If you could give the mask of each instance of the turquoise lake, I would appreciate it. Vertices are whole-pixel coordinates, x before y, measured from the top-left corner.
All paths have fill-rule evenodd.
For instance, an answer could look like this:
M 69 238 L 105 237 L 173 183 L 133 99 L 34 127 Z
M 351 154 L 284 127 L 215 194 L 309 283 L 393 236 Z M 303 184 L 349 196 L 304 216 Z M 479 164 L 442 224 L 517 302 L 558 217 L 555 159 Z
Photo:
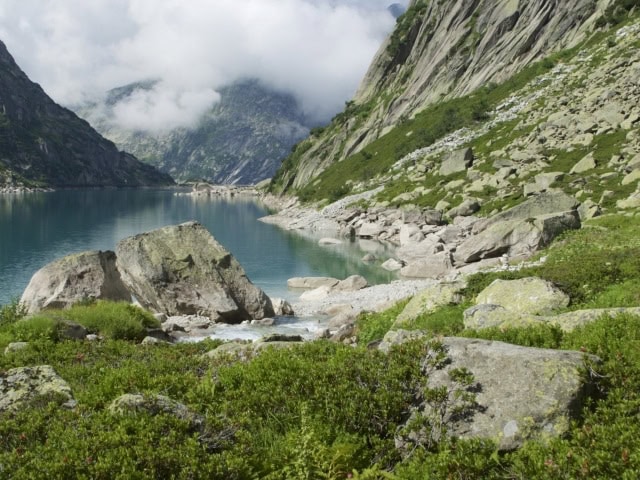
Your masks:
M 195 198 L 187 195 L 176 195 L 176 190 L 132 189 L 106 189 L 102 190 L 69 190 L 45 193 L 15 194 L 0 194 L 0 304 L 5 304 L 14 298 L 19 297 L 34 273 L 49 262 L 68 254 L 90 250 L 113 250 L 118 241 L 129 236 L 161 227 L 193 220 L 201 222 L 241 263 L 250 279 L 270 296 L 293 299 L 300 293 L 288 291 L 286 285 L 287 278 L 299 276 L 328 276 L 343 278 L 353 274 L 362 274 L 373 284 L 391 281 L 395 276 L 377 267 L 364 264 L 360 259 L 367 251 L 376 250 L 383 256 L 380 244 L 347 242 L 337 246 L 319 246 L 317 240 L 306 238 L 295 232 L 288 232 L 256 220 L 269 213 L 264 207 L 252 199 Z

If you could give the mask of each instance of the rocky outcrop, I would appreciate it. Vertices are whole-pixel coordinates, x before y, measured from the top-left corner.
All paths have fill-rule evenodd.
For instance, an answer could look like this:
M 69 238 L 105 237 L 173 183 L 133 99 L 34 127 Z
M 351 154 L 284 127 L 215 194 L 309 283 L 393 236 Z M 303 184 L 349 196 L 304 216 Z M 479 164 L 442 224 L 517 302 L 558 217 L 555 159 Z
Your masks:
M 213 320 L 232 323 L 274 316 L 271 302 L 264 292 L 251 283 L 241 266 L 229 252 L 213 238 L 203 226 L 196 222 L 189 222 L 180 225 L 167 227 L 122 240 L 117 246 L 117 265 L 124 281 L 139 302 L 146 308 L 169 315 L 203 315 Z
M 67 408 L 74 408 L 76 404 L 71 389 L 65 380 L 60 377 L 51 366 L 43 365 L 41 366 L 15 368 L 4 372 L 0 372 L 0 413 L 15 411 L 32 402 L 36 401 L 40 398 L 46 398 L 47 403 L 53 401 Z
M 174 183 L 171 177 L 139 161 L 132 155 L 119 151 L 113 143 L 99 135 L 87 122 L 79 118 L 72 112 L 58 105 L 50 99 L 38 84 L 32 82 L 16 64 L 4 45 L 0 43 L 0 171 L 7 169 L 9 177 L 18 178 L 21 183 L 59 187 L 113 186 L 170 185 Z
M 609 4 L 609 0 L 570 0 L 562 2 L 509 0 L 457 0 L 449 2 L 429 2 L 413 0 L 405 17 L 401 18 L 394 32 L 380 48 L 353 101 L 324 135 L 309 139 L 304 152 L 298 154 L 293 168 L 279 173 L 286 189 L 303 187 L 333 163 L 361 150 L 405 119 L 411 118 L 429 105 L 440 100 L 465 95 L 488 83 L 504 81 L 524 67 L 556 50 L 573 45 L 588 34 L 603 8 Z
M 458 304 L 462 299 L 462 291 L 466 285 L 464 282 L 457 282 L 447 283 L 443 282 L 434 285 L 423 290 L 416 294 L 409 302 L 394 322 L 394 327 L 400 327 L 407 324 L 418 318 L 419 316 L 428 314 L 443 306 Z
M 454 257 L 457 263 L 462 264 L 474 262 L 487 258 L 498 257 L 505 254 L 511 257 L 519 257 L 526 258 L 541 248 L 549 245 L 553 239 L 565 231 L 571 229 L 579 229 L 581 225 L 578 213 L 574 211 L 544 215 L 522 220 L 511 220 L 495 223 L 478 234 L 470 237 L 462 243 L 456 251 Z
M 114 252 L 108 251 L 90 251 L 66 256 L 47 265 L 35 273 L 31 279 L 21 298 L 21 302 L 28 308 L 30 314 L 46 308 L 67 308 L 80 301 L 100 299 L 118 301 L 131 301 L 131 294 L 124 284 L 116 267 L 116 257 Z
M 521 446 L 526 440 L 558 437 L 568 432 L 570 421 L 576 417 L 585 401 L 595 390 L 595 380 L 583 374 L 585 359 L 584 353 L 522 347 L 504 343 L 473 339 L 444 337 L 440 346 L 432 343 L 428 355 L 423 361 L 427 392 L 446 388 L 446 394 L 422 397 L 412 416 L 421 415 L 432 429 L 404 430 L 397 439 L 397 445 L 404 450 L 416 444 L 436 440 L 443 434 L 464 438 L 484 438 L 496 440 L 499 450 L 512 450 Z M 400 336 L 395 332 L 396 341 L 402 341 L 415 336 Z M 598 358 L 590 356 L 588 361 L 598 364 Z

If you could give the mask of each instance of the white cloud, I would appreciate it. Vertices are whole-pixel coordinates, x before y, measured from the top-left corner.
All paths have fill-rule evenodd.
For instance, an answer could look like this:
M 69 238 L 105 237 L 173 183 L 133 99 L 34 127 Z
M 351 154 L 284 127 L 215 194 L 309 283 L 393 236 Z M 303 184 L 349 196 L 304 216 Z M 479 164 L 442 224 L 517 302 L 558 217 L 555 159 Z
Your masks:
M 151 79 L 161 79 L 152 90 L 138 93 L 116 108 L 117 120 L 127 126 L 150 129 L 190 124 L 218 99 L 214 90 L 239 78 L 255 77 L 276 88 L 292 92 L 299 100 L 308 114 L 324 119 L 336 112 L 353 95 L 373 56 L 395 21 L 385 9 L 394 0 L 189 0 L 55 0 L 3 0 L 0 10 L 0 36 L 23 69 L 57 101 L 64 104 L 72 104 L 97 97 L 109 89 L 137 81 Z

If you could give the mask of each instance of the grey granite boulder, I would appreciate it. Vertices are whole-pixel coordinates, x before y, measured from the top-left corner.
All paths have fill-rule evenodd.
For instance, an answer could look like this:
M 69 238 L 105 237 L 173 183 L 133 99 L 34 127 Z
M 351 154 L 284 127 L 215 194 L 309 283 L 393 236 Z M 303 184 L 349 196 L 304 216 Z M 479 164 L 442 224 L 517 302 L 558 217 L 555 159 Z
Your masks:
M 131 301 L 131 295 L 122 280 L 116 266 L 116 256 L 114 252 L 108 251 L 90 251 L 63 257 L 47 265 L 35 273 L 31 279 L 21 298 L 21 302 L 27 306 L 29 313 L 34 313 L 46 308 L 66 308 L 80 301 L 90 299 L 101 299 L 119 301 Z
M 549 214 L 523 219 L 509 220 L 493 224 L 488 228 L 464 241 L 457 249 L 454 256 L 457 264 L 475 262 L 487 258 L 499 257 L 504 254 L 514 257 L 528 257 L 539 249 L 549 245 L 553 239 L 563 232 L 570 229 L 579 229 L 581 225 L 579 215 L 576 210 Z
M 477 295 L 476 304 L 490 304 L 499 305 L 511 311 L 526 314 L 542 315 L 569 306 L 570 297 L 563 292 L 550 282 L 536 277 L 530 277 L 514 280 L 496 280 Z
M 122 240 L 117 246 L 118 266 L 123 279 L 143 307 L 170 315 L 204 315 L 214 320 L 232 323 L 274 316 L 274 311 L 270 300 L 264 292 L 252 284 L 237 260 L 198 222 L 190 222 L 179 225 L 166 227 Z
M 439 400 L 423 400 L 416 405 L 413 416 L 420 414 L 433 426 L 429 436 L 447 435 L 463 438 L 484 438 L 496 440 L 501 451 L 516 449 L 529 439 L 542 439 L 560 436 L 568 431 L 571 422 L 579 413 L 584 402 L 595 389 L 595 381 L 584 373 L 585 355 L 580 352 L 530 348 L 505 343 L 474 339 L 444 337 L 438 350 L 432 343 L 423 361 L 426 384 L 428 390 L 446 389 L 446 395 Z M 415 443 L 425 441 L 426 430 L 406 431 L 397 437 L 397 445 L 405 450 Z M 590 362 L 599 363 L 598 357 L 588 356 Z M 442 358 L 436 359 L 439 350 Z M 461 375 L 462 371 L 471 375 Z
M 439 171 L 439 175 L 445 176 L 464 171 L 472 165 L 474 158 L 473 151 L 469 148 L 465 148 L 448 153 L 443 159 Z
M 486 219 L 476 222 L 473 226 L 473 233 L 478 233 L 498 223 L 515 220 L 523 220 L 559 212 L 565 212 L 574 210 L 579 206 L 579 202 L 573 197 L 561 191 L 555 192 L 546 192 L 532 197 L 520 204 Z
M 442 306 L 461 303 L 462 298 L 461 291 L 465 286 L 465 282 L 454 282 L 450 283 L 440 282 L 417 293 L 409 302 L 394 322 L 394 326 L 403 325 L 411 322 L 420 316 L 431 312 Z
M 76 404 L 71 389 L 65 380 L 60 377 L 51 366 L 44 365 L 40 366 L 15 368 L 4 372 L 0 372 L 0 412 L 15 411 L 36 400 L 40 397 L 45 397 L 48 401 L 53 400 L 67 408 L 74 408 Z

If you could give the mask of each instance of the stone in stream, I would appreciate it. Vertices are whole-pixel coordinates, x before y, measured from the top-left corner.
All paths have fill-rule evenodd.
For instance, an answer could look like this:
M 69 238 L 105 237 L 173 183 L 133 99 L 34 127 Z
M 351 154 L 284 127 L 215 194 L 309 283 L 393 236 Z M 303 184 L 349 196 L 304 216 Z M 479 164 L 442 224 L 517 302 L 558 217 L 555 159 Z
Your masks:
M 199 315 L 208 317 L 215 321 L 233 323 L 273 316 L 274 312 L 270 299 L 263 291 L 251 283 L 243 269 L 234 257 L 198 222 L 189 222 L 180 225 L 166 227 L 124 239 L 117 246 L 117 264 L 125 283 L 144 307 L 170 316 Z

